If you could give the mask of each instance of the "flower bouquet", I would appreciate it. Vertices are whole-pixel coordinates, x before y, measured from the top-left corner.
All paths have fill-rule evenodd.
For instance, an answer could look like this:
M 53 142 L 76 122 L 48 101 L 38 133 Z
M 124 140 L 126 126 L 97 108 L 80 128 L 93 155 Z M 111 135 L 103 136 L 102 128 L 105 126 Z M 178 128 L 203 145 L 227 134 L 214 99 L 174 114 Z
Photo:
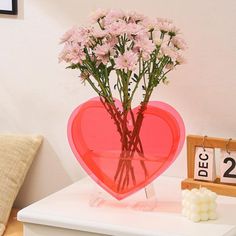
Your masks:
M 118 10 L 98 10 L 91 15 L 91 25 L 87 27 L 73 27 L 62 36 L 61 41 L 64 47 L 59 57 L 60 62 L 65 62 L 70 69 L 79 69 L 82 83 L 88 83 L 97 94 L 99 98 L 99 103 L 105 111 L 114 126 L 118 136 L 119 142 L 116 146 L 116 158 L 109 157 L 110 150 L 104 154 L 113 164 L 112 171 L 108 174 L 109 167 L 103 168 L 95 161 L 89 164 L 88 159 L 93 157 L 79 151 L 80 147 L 76 149 L 75 140 L 71 141 L 78 158 L 95 180 L 115 197 L 120 199 L 136 191 L 147 184 L 166 169 L 175 158 L 182 147 L 183 132 L 180 127 L 181 119 L 174 113 L 173 108 L 162 108 L 172 114 L 167 123 L 171 128 L 174 121 L 176 126 L 176 136 L 172 134 L 171 139 L 175 147 L 164 156 L 155 157 L 155 147 L 153 152 L 144 149 L 151 146 L 144 140 L 144 136 L 149 136 L 150 133 L 142 134 L 146 116 L 153 114 L 161 116 L 156 109 L 152 114 L 150 109 L 154 109 L 155 105 L 150 103 L 151 96 L 155 88 L 161 83 L 168 84 L 167 74 L 186 61 L 180 52 L 186 49 L 186 43 L 180 35 L 179 29 L 175 27 L 170 20 L 158 18 L 152 19 L 136 12 L 125 12 Z M 134 100 L 140 104 L 137 108 L 133 109 Z M 146 122 L 152 123 L 154 131 L 155 122 L 150 120 Z M 151 169 L 155 166 L 155 162 L 159 163 L 157 168 Z M 164 165 L 166 159 L 169 164 Z M 162 131 L 159 130 L 159 139 Z M 100 137 L 95 141 L 99 142 Z M 99 166 L 95 169 L 95 165 Z

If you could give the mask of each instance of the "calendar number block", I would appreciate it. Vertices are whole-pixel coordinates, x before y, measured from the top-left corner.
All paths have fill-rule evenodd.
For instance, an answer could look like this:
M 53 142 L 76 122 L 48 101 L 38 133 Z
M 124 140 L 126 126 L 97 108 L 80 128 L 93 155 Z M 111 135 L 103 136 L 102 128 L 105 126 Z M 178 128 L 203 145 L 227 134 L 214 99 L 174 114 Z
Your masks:
M 233 151 L 229 153 L 225 150 L 222 150 L 221 153 L 220 171 L 220 181 L 223 183 L 229 183 L 236 184 L 236 151 Z

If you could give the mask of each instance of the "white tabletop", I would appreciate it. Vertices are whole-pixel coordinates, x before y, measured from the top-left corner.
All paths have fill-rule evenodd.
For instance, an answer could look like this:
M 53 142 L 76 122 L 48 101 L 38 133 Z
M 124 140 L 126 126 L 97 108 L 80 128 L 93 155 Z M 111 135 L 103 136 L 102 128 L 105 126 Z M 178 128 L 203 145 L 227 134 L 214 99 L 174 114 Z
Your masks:
M 85 178 L 58 192 L 53 194 L 48 197 L 25 208 L 18 213 L 18 220 L 27 223 L 31 223 L 77 230 L 117 236 L 183 236 L 197 236 L 201 235 L 214 236 L 236 236 L 236 198 L 219 196 L 217 200 L 218 204 L 217 210 L 219 217 L 217 220 L 197 223 L 193 223 L 181 215 L 181 192 L 180 185 L 181 179 L 161 176 L 157 179 L 154 184 L 156 190 L 157 202 L 151 200 L 145 201 L 145 195 L 143 190 L 122 201 L 118 201 L 107 194 L 89 178 Z M 150 209 L 145 209 L 145 207 L 150 207 Z

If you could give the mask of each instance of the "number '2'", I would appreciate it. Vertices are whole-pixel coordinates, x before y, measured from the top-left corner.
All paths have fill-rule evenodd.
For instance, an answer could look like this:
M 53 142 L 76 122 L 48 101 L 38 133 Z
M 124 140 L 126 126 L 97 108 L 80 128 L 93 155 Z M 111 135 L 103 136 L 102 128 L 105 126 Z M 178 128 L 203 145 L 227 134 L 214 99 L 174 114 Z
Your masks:
M 236 178 L 236 174 L 231 174 L 231 171 L 235 168 L 236 164 L 236 162 L 233 158 L 229 157 L 228 157 L 224 159 L 224 163 L 227 164 L 229 162 L 231 162 L 231 166 L 226 170 L 223 176 L 223 177 L 232 178 Z

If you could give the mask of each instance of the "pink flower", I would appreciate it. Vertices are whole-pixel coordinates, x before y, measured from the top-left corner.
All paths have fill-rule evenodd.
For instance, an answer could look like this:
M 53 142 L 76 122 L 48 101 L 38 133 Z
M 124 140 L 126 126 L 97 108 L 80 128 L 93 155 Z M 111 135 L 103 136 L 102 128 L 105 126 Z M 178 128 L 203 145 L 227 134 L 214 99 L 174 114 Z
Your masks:
M 108 25 L 112 24 L 112 23 L 120 20 L 124 20 L 123 19 L 125 15 L 125 13 L 123 11 L 119 10 L 115 10 L 111 9 L 107 14 L 105 18 L 104 19 L 104 26 L 106 27 Z
M 138 39 L 134 41 L 135 43 L 133 49 L 135 52 L 139 52 L 142 53 L 142 56 L 144 60 L 146 60 L 150 59 L 150 56 L 153 51 L 155 48 L 155 46 L 153 42 L 146 37 L 139 37 Z
M 107 64 L 109 59 L 110 54 L 112 54 L 113 49 L 111 45 L 107 43 L 104 44 L 100 45 L 98 45 L 94 50 L 95 56 L 98 58 L 96 59 L 100 61 L 104 64 Z
M 78 42 L 80 45 L 84 46 L 88 46 L 90 43 L 91 39 L 90 37 L 92 36 L 93 30 L 92 28 L 80 27 L 77 34 L 75 34 L 73 38 L 74 40 L 74 42 Z
M 180 65 L 183 64 L 187 63 L 186 62 L 186 59 L 180 54 L 178 53 L 176 60 L 176 63 Z
M 178 34 L 180 31 L 181 30 L 172 24 L 170 27 L 169 31 L 169 35 L 173 36 L 174 34 L 174 36 Z
M 78 44 L 82 46 L 85 46 L 89 44 L 90 40 L 91 34 L 93 30 L 92 28 L 87 28 L 83 27 L 77 28 L 79 27 L 73 27 L 73 28 L 66 32 L 62 37 L 60 43 L 66 43 L 66 42 L 74 44 Z
M 129 23 L 136 23 L 143 20 L 145 17 L 143 14 L 140 14 L 134 11 L 129 11 L 131 12 L 127 12 L 125 15 L 125 16 Z
M 157 21 L 156 19 L 152 19 L 148 17 L 144 17 L 146 18 L 141 22 L 139 23 L 141 24 L 148 30 L 146 31 L 154 30 L 157 26 Z
M 171 42 L 175 47 L 179 49 L 184 50 L 187 48 L 186 42 L 184 41 L 185 40 L 177 36 L 174 36 L 171 40 Z
M 116 36 L 113 36 L 109 35 L 109 37 L 107 39 L 106 43 L 110 44 L 112 48 L 113 47 L 118 43 L 118 40 Z
M 157 21 L 157 25 L 159 30 L 163 32 L 169 32 L 172 27 L 173 27 L 172 22 L 171 20 L 162 18 L 158 18 Z
M 85 58 L 85 55 L 82 48 L 77 44 L 70 44 L 66 43 L 62 51 L 59 56 L 59 62 L 65 61 L 67 63 L 77 64 L 78 62 L 80 65 Z
M 73 41 L 73 40 L 76 34 L 77 36 L 79 29 L 77 26 L 73 26 L 73 27 L 64 33 L 63 35 L 60 39 L 60 43 L 64 43 L 69 41 Z
M 124 21 L 118 20 L 120 21 L 116 21 L 112 23 L 111 24 L 106 26 L 106 28 L 111 35 L 118 36 L 124 34 L 126 31 L 127 33 L 127 25 Z
M 98 29 L 94 29 L 93 33 L 92 31 L 92 36 L 94 36 L 96 38 L 103 38 L 108 35 L 108 31 L 106 30 Z
M 153 41 L 156 46 L 158 46 L 158 47 L 162 45 L 163 42 L 164 41 L 159 38 L 155 37 Z
M 175 62 L 178 55 L 176 51 L 173 49 L 167 46 L 163 46 L 161 49 L 161 52 L 162 54 L 171 58 L 172 62 Z
M 136 67 L 137 61 L 138 63 L 138 58 L 137 54 L 130 50 L 131 51 L 126 51 L 123 55 L 119 55 L 115 60 L 115 68 L 118 69 L 123 69 L 126 73 L 129 69 L 129 71 L 134 71 Z
M 144 34 L 146 31 L 144 27 L 142 25 L 134 23 L 128 23 L 125 28 L 126 28 L 126 33 L 130 35 L 133 35 Z
M 166 33 L 167 33 L 168 31 L 169 35 L 174 36 L 178 34 L 179 33 L 179 29 L 174 25 L 172 21 L 168 19 L 158 18 L 157 21 L 157 26 L 160 31 Z
M 107 15 L 108 11 L 109 10 L 104 9 L 100 9 L 100 8 L 98 9 L 90 15 L 90 19 L 91 23 L 95 23 L 99 20 L 103 18 Z

